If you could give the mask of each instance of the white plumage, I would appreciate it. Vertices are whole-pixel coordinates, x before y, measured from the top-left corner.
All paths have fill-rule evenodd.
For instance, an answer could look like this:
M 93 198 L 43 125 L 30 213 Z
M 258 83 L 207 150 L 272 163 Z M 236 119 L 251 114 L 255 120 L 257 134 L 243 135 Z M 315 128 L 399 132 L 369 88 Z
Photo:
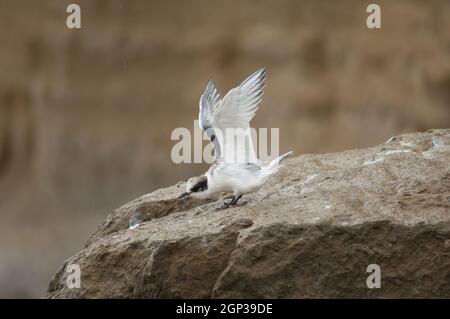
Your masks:
M 200 126 L 214 145 L 215 160 L 211 167 L 203 176 L 190 179 L 187 184 L 186 192 L 179 197 L 191 196 L 199 198 L 208 198 L 215 194 L 223 192 L 233 193 L 232 199 L 227 206 L 236 204 L 243 194 L 254 192 L 261 188 L 271 175 L 278 171 L 279 163 L 293 152 L 290 152 L 278 157 L 267 165 L 263 165 L 256 156 L 252 139 L 250 127 L 250 122 L 257 110 L 262 97 L 265 84 L 266 74 L 265 69 L 260 69 L 250 76 L 237 87 L 231 90 L 221 99 L 219 92 L 212 81 L 208 81 L 205 91 L 200 98 L 199 107 L 199 120 Z

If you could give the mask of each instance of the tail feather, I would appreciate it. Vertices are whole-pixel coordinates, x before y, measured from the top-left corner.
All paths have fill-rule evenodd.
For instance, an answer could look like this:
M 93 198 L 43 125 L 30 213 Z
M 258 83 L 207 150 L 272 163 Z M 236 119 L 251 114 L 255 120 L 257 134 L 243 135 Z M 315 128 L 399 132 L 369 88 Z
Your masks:
M 290 151 L 278 157 L 271 161 L 267 167 L 271 171 L 278 168 L 279 166 L 282 161 L 293 153 L 293 151 Z

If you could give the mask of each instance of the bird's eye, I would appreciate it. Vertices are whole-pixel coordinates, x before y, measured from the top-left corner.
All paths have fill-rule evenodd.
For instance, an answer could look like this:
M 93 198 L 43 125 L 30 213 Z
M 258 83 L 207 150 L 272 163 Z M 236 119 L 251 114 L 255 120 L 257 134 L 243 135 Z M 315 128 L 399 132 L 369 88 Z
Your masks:
M 216 135 L 212 135 L 211 137 L 211 141 L 214 141 L 216 137 L 214 136 Z

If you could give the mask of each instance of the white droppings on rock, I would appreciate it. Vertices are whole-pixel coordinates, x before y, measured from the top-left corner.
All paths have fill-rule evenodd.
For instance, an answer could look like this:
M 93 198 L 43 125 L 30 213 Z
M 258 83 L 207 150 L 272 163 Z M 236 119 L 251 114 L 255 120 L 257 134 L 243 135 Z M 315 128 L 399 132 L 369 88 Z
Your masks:
M 320 174 L 313 174 L 308 176 L 305 178 L 305 180 L 301 183 L 303 184 L 307 183 L 311 181 L 319 175 Z
M 386 151 L 384 154 L 385 156 L 388 155 L 400 153 L 409 153 L 412 151 L 410 150 L 388 150 L 390 151 Z
M 447 146 L 447 144 L 443 138 L 439 137 L 433 137 L 432 140 L 432 144 L 434 148 L 441 148 Z
M 444 151 L 444 152 L 449 150 L 450 152 L 450 146 L 443 137 L 436 136 L 438 137 L 432 137 L 432 147 L 428 149 L 428 150 L 421 153 L 422 156 L 428 159 L 431 159 L 435 157 L 436 153 L 438 153 Z
M 364 166 L 371 165 L 377 163 L 382 162 L 385 160 L 385 156 L 402 153 L 409 153 L 412 151 L 410 150 L 389 150 L 387 151 L 378 153 L 377 155 L 381 155 L 380 156 L 368 161 L 364 162 L 363 165 Z
M 428 151 L 423 152 L 420 154 L 424 157 L 429 159 L 433 158 L 432 152 L 433 154 L 432 150 L 428 150 Z
M 411 148 L 417 146 L 413 143 L 409 142 L 400 142 L 400 145 L 405 147 L 409 147 Z
M 384 157 L 381 157 L 377 158 L 367 161 L 362 164 L 364 166 L 372 165 L 376 163 L 382 162 L 384 161 Z
M 308 193 L 309 193 L 313 190 L 311 188 L 307 187 L 303 188 L 302 187 L 300 194 L 302 195 Z
M 384 143 L 389 143 L 393 142 L 396 138 L 396 136 L 394 136 L 390 138 Z

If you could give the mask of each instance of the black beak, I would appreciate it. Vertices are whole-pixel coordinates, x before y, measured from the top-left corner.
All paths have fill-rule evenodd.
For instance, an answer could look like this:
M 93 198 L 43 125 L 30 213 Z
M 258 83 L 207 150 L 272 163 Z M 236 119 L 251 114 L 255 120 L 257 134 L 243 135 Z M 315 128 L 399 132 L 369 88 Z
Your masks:
M 185 198 L 186 197 L 190 195 L 192 193 L 188 192 L 185 192 L 181 194 L 177 199 Z

